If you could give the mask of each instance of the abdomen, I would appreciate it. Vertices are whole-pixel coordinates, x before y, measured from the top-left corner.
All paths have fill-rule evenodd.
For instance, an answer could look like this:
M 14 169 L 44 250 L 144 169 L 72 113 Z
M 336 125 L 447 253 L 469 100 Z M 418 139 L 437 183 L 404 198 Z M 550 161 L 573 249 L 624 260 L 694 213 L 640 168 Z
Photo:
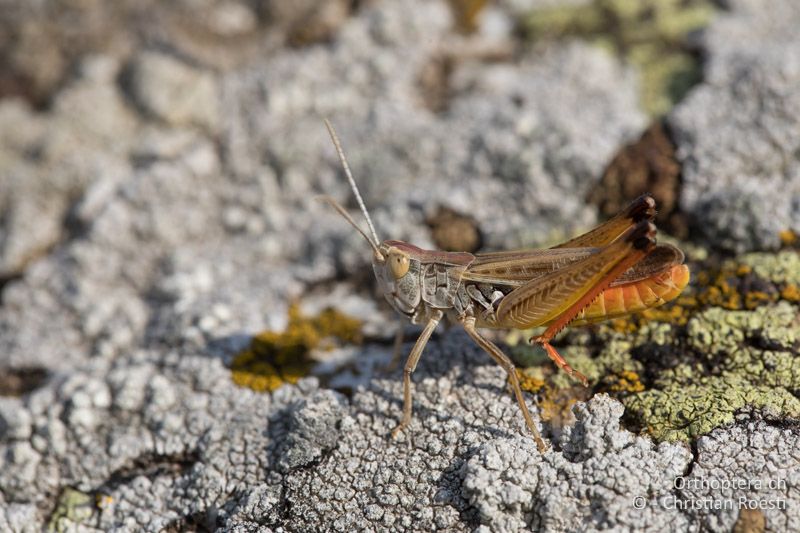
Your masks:
M 604 291 L 590 304 L 575 316 L 576 318 L 569 325 L 578 325 L 592 323 L 619 317 L 661 305 L 674 299 L 679 295 L 689 282 L 690 276 L 688 267 L 684 264 L 676 265 L 665 271 L 645 279 L 608 288 Z

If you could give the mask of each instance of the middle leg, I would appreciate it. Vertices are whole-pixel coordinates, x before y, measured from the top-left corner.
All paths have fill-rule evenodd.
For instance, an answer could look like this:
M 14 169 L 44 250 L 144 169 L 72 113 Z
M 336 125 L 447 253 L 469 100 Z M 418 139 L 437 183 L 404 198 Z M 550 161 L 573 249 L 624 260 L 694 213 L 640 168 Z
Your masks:
M 467 316 L 461 320 L 462 325 L 469 336 L 501 366 L 506 371 L 514 393 L 521 410 L 526 423 L 533 436 L 539 450 L 542 454 L 548 448 L 538 431 L 525 402 L 516 372 L 516 368 L 511 360 L 493 343 L 479 334 L 475 328 L 475 317 Z

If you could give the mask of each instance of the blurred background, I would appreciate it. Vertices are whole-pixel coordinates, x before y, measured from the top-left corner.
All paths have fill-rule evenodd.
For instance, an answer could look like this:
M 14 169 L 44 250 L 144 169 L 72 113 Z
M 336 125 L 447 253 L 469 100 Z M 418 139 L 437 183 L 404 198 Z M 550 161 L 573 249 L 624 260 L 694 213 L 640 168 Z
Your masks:
M 374 335 L 388 328 L 372 290 L 368 249 L 358 235 L 316 197 L 327 193 L 350 208 L 356 207 L 322 122 L 326 116 L 335 124 L 381 238 L 405 239 L 424 247 L 471 251 L 545 245 L 595 224 L 647 190 L 659 201 L 659 231 L 721 254 L 777 249 L 793 241 L 800 224 L 798 8 L 790 1 L 765 7 L 756 1 L 500 0 L 383 1 L 379 0 L 180 0 L 176 1 L 4 0 L 0 6 L 0 349 L 4 366 L 63 367 L 93 356 L 108 357 L 151 346 L 223 347 L 226 354 L 256 331 L 286 327 L 291 303 L 300 298 L 319 308 L 332 304 L 367 321 Z

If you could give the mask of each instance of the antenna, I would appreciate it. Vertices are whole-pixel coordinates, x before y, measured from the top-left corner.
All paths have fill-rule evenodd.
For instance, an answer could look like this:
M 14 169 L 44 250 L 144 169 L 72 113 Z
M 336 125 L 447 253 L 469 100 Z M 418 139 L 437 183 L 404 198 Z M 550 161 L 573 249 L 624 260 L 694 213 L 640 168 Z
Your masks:
M 331 137 L 352 190 L 365 217 L 374 240 L 369 242 L 374 245 L 373 249 L 380 255 L 377 251 L 380 241 L 377 236 L 375 229 L 353 177 L 346 159 L 338 137 L 333 127 L 328 119 L 324 119 L 325 124 Z M 365 237 L 364 232 L 360 230 L 342 208 L 337 203 L 329 201 L 332 205 L 356 227 Z
M 383 256 L 380 252 L 377 245 L 371 241 L 367 235 L 354 221 L 347 211 L 330 196 L 323 196 L 316 198 L 318 199 L 327 202 L 361 234 L 372 248 L 376 256 L 382 261 Z

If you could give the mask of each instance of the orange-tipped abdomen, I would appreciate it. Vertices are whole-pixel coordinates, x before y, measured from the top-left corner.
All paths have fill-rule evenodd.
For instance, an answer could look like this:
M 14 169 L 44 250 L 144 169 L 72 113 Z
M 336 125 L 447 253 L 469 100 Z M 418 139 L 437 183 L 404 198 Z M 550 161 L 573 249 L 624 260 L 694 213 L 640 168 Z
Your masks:
M 581 311 L 571 323 L 577 325 L 596 322 L 638 312 L 661 305 L 676 298 L 688 284 L 690 277 L 689 269 L 686 265 L 680 264 L 645 279 L 608 288 L 599 295 L 594 301 Z

